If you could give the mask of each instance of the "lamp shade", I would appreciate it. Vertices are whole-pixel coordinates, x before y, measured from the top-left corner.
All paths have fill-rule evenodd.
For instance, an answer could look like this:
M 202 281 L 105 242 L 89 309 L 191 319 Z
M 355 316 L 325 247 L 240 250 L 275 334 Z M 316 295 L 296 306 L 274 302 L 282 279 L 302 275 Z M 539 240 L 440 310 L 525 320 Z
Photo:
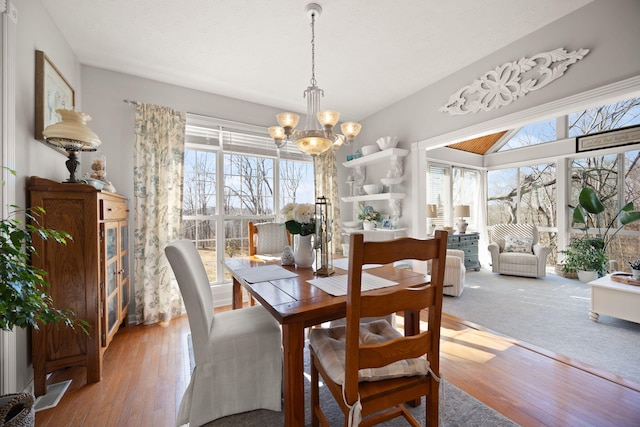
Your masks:
M 299 116 L 296 114 L 288 112 L 284 112 L 286 113 L 281 113 L 276 115 L 277 120 L 281 127 L 285 128 L 289 128 L 294 129 L 298 124 L 299 120 Z
M 360 123 L 354 122 L 345 122 L 341 124 L 341 130 L 346 137 L 348 142 L 352 142 L 354 138 L 358 135 L 362 127 Z
M 438 217 L 437 212 L 437 205 L 435 204 L 428 204 L 427 207 L 427 218 L 436 218 Z
M 468 205 L 459 205 L 454 207 L 454 216 L 462 218 L 466 217 L 470 217 L 470 206 Z
M 95 151 L 101 143 L 99 137 L 85 124 L 92 119 L 88 114 L 64 109 L 59 109 L 55 111 L 61 116 L 62 120 L 49 126 L 43 131 L 43 135 L 47 143 L 60 147 L 66 151 Z
M 330 110 L 325 110 L 317 113 L 317 120 L 324 126 L 329 126 L 331 129 L 337 123 L 340 117 L 340 113 L 336 111 Z

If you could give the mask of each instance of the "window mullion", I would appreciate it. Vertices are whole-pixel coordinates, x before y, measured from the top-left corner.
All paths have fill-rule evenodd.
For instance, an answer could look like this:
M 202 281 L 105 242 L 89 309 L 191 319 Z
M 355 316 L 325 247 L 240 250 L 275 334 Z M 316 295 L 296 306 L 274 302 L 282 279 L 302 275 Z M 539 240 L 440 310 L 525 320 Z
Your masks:
M 224 267 L 223 262 L 225 254 L 225 235 L 224 188 L 225 184 L 224 167 L 224 134 L 220 128 L 218 130 L 218 136 L 220 143 L 220 147 L 216 157 L 216 202 L 217 206 L 216 217 L 216 232 L 217 236 L 216 243 L 216 247 L 218 267 L 216 273 L 216 280 L 218 284 L 224 282 Z

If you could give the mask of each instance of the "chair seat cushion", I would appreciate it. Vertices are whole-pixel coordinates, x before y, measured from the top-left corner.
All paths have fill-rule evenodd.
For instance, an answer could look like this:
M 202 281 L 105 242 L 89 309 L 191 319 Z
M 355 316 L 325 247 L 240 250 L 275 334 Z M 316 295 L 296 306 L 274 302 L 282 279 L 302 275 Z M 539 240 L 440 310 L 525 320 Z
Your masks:
M 346 326 L 340 326 L 332 328 L 318 328 L 312 329 L 310 337 L 310 344 L 326 371 L 333 381 L 339 384 L 344 384 Z M 394 378 L 418 375 L 427 375 L 429 368 L 429 363 L 424 357 L 403 360 L 378 368 L 360 369 L 359 374 L 359 381 L 377 381 Z M 375 344 L 385 342 L 403 336 L 385 320 L 379 320 L 368 323 L 360 324 L 360 344 Z
M 530 253 L 506 252 L 500 253 L 500 264 L 508 264 L 531 265 L 536 266 L 538 263 L 538 257 Z

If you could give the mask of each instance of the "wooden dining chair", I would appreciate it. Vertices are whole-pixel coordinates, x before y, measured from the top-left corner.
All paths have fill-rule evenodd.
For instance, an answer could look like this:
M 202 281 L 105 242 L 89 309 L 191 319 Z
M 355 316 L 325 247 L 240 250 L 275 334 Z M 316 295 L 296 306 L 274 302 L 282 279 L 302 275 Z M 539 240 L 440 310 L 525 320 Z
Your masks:
M 249 251 L 250 256 L 262 254 L 273 254 L 282 253 L 286 245 L 291 247 L 291 236 L 284 224 L 272 222 L 256 223 L 248 221 Z
M 319 403 L 319 382 L 320 376 L 344 413 L 344 425 L 374 425 L 402 415 L 414 426 L 420 425 L 403 403 L 414 402 L 426 395 L 425 424 L 432 427 L 438 426 L 439 390 L 439 348 L 447 233 L 437 230 L 434 239 L 424 240 L 401 238 L 384 242 L 363 242 L 363 234 L 353 233 L 350 239 L 346 325 L 333 328 L 317 328 L 312 330 L 310 338 L 312 426 L 329 425 Z M 381 289 L 365 293 L 361 292 L 363 264 L 386 264 L 405 259 L 432 260 L 430 281 L 418 287 L 389 290 Z M 382 316 L 395 312 L 417 312 L 428 308 L 428 325 L 424 331 L 418 330 L 412 337 L 401 334 L 385 320 L 361 324 L 360 319 L 366 316 Z

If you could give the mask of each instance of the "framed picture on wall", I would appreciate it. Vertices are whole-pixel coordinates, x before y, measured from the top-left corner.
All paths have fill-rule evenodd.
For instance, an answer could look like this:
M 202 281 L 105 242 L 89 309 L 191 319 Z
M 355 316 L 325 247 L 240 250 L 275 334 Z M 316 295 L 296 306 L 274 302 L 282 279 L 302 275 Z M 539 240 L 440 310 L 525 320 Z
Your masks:
M 576 137 L 576 153 L 633 144 L 640 142 L 640 125 L 635 125 L 617 129 Z
M 75 93 L 72 87 L 43 51 L 36 50 L 35 67 L 35 139 L 44 142 L 43 131 L 49 125 L 58 122 L 60 118 L 56 111 L 58 109 L 68 109 L 73 110 L 75 105 Z

